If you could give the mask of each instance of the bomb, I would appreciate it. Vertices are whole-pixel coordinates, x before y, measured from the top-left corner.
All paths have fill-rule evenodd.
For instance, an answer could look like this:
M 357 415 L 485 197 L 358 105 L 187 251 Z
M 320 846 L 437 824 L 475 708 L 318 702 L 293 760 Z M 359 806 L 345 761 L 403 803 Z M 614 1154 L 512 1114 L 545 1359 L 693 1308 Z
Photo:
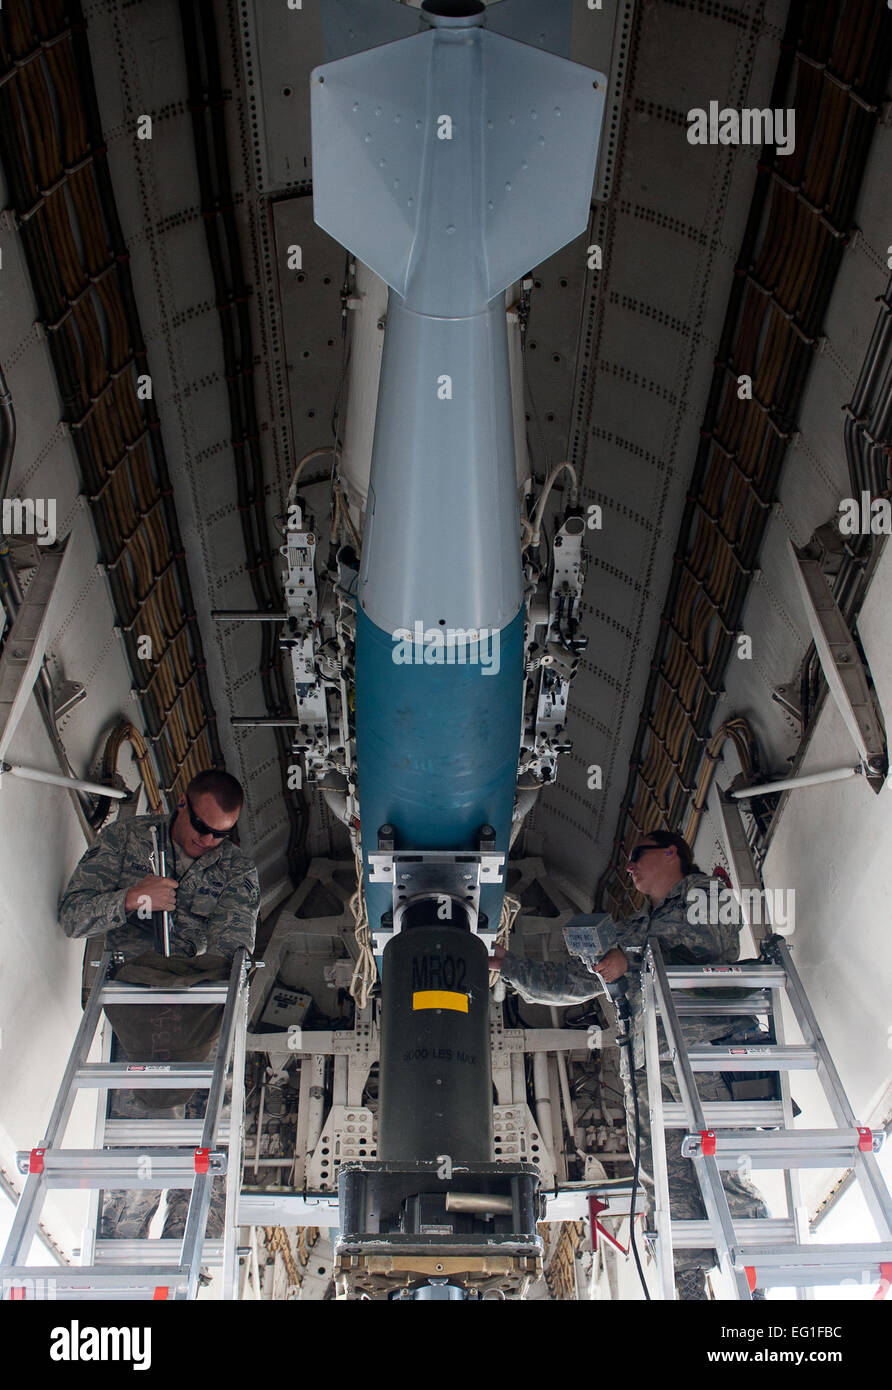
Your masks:
M 450 899 L 429 898 L 406 909 L 401 930 L 386 946 L 383 957 L 379 1132 L 378 1155 L 381 1160 L 435 1159 L 445 1155 L 474 1163 L 493 1160 L 492 1089 L 488 1012 L 489 1004 L 487 951 L 480 938 L 472 934 L 466 912 Z M 437 918 L 445 901 L 452 915 L 447 921 Z

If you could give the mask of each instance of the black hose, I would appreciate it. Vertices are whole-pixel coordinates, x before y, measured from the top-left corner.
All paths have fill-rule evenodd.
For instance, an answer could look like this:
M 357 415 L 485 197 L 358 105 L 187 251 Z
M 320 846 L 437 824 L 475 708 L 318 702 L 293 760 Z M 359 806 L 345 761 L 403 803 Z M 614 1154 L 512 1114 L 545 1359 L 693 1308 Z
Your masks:
M 615 987 L 608 985 L 608 992 L 613 1002 L 617 1021 L 617 1046 L 625 1052 L 633 1103 L 635 1135 L 634 1142 L 632 1188 L 630 1198 L 630 1216 L 629 1241 L 645 1300 L 650 1301 L 651 1296 L 645 1280 L 635 1235 L 635 1206 L 639 1183 L 641 1146 L 640 1137 L 640 1109 L 635 1069 L 630 1022 L 630 1010 L 624 981 L 620 980 Z
M 639 1184 L 640 1162 L 640 1108 L 634 1064 L 631 1049 L 631 1038 L 627 1036 L 623 1038 L 617 1037 L 618 1045 L 628 1047 L 628 1062 L 635 1120 L 634 1159 L 632 1187 L 630 1198 L 630 1246 L 646 1301 L 650 1301 L 651 1297 L 643 1272 L 635 1236 L 635 1203 Z

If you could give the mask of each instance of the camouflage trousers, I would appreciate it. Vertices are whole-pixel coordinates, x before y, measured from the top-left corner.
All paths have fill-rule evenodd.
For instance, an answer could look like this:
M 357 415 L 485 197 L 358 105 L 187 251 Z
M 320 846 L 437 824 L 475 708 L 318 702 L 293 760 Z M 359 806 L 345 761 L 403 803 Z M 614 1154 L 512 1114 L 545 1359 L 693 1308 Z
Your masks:
M 134 1062 L 167 1062 L 204 1063 L 213 1056 L 222 1023 L 223 1009 L 220 1005 L 125 1004 L 106 1006 L 106 1014 L 125 1058 Z M 161 966 L 144 966 L 138 961 L 126 963 L 116 974 L 116 981 L 135 983 L 159 983 L 165 979 L 164 958 L 146 955 L 139 960 L 162 961 Z M 140 1091 L 148 1111 L 161 1111 L 188 1102 L 192 1092 L 182 1090 L 161 1090 L 152 1088 Z M 193 963 L 173 958 L 169 964 L 184 972 Z M 204 971 L 204 978 L 225 978 L 225 970 Z M 190 976 L 170 973 L 171 988 Z M 193 972 L 198 983 L 202 976 L 197 969 Z
M 703 1220 L 707 1216 L 693 1162 L 681 1154 L 682 1129 L 666 1129 L 667 1169 L 672 1220 Z M 682 1299 L 702 1299 L 706 1297 L 703 1275 L 716 1264 L 716 1251 L 706 1248 L 678 1249 L 674 1255 L 677 1288 Z M 722 1171 L 722 1180 L 732 1218 L 767 1218 L 770 1213 L 758 1190 L 743 1177 L 732 1171 Z M 635 1073 L 639 1106 L 640 1157 L 639 1178 L 650 1198 L 653 1190 L 651 1134 L 645 1069 L 639 1066 Z M 701 1102 L 732 1101 L 734 1096 L 720 1074 L 697 1072 L 695 1079 Z M 635 1113 L 627 1048 L 620 1052 L 620 1071 L 623 1082 L 627 1130 L 631 1155 L 634 1159 Z M 703 1045 L 729 1028 L 727 1019 L 711 1025 L 704 1019 L 699 1027 L 689 1022 L 684 1026 L 687 1046 Z M 662 1092 L 664 1101 L 680 1101 L 681 1097 L 673 1067 L 667 1063 L 661 1067 Z M 660 1028 L 659 1038 L 660 1052 L 666 1051 L 666 1043 Z
M 206 1062 L 214 1055 L 224 1012 L 219 1005 L 159 1005 L 109 1005 L 105 1011 L 113 1028 L 118 1056 L 138 1062 Z M 110 1118 L 163 1119 L 203 1118 L 208 1091 L 142 1089 L 114 1091 L 108 1114 Z M 161 1200 L 161 1190 L 113 1190 L 102 1194 L 100 1238 L 145 1238 Z M 220 957 L 202 957 L 195 962 L 146 954 L 118 970 L 116 979 L 141 984 L 178 986 L 208 978 L 226 978 L 227 962 Z M 169 1189 L 162 1238 L 181 1238 L 184 1234 L 191 1189 Z M 209 1239 L 219 1239 L 223 1232 L 225 1198 L 222 1179 L 214 1179 L 206 1233 Z M 222 1113 L 228 1116 L 228 1101 Z
M 101 1194 L 101 1211 L 99 1235 L 101 1239 L 145 1239 L 161 1201 L 162 1190 L 139 1189 L 106 1191 Z M 187 1103 L 165 1108 L 146 1107 L 141 1091 L 120 1091 L 115 1094 L 109 1110 L 109 1118 L 148 1119 L 203 1119 L 208 1092 L 195 1092 Z M 184 1236 L 191 1190 L 182 1188 L 167 1189 L 167 1204 L 161 1238 L 180 1239 Z M 205 1237 L 212 1240 L 222 1239 L 225 1214 L 225 1192 L 222 1178 L 215 1178 L 212 1184 L 212 1192 Z M 230 1104 L 227 1098 L 222 1111 L 223 1118 L 229 1118 Z

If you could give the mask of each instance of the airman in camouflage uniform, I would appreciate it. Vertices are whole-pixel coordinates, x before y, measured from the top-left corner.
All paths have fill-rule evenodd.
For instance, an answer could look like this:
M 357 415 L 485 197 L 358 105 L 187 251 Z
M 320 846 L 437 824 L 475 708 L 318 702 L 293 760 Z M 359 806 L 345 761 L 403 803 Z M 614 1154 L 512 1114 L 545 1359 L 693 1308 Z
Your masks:
M 222 772 L 205 772 L 192 780 L 170 823 L 171 854 L 166 877 L 159 877 L 152 862 L 152 827 L 163 824 L 167 817 L 143 816 L 117 821 L 103 830 L 77 866 L 61 899 L 58 917 L 67 936 L 80 939 L 104 935 L 104 946 L 124 958 L 115 975 L 117 980 L 171 989 L 228 977 L 233 953 L 239 948 L 253 949 L 260 896 L 256 867 L 228 837 L 238 818 L 243 794 L 237 781 Z M 204 1062 L 213 1055 L 222 1019 L 219 1005 L 113 1005 L 106 1010 L 119 1046 L 129 1060 Z M 184 1119 L 187 1102 L 199 1117 L 205 1108 L 186 1091 L 115 1091 L 109 1115 L 116 1118 Z M 145 1237 L 161 1192 L 106 1192 L 101 1232 L 102 1236 Z M 182 1235 L 189 1192 L 176 1188 L 169 1193 L 164 1236 Z M 155 953 L 152 911 L 171 911 L 170 957 Z M 221 1233 L 220 1199 L 215 1193 L 206 1232 L 212 1239 Z
M 681 838 L 662 831 L 644 836 L 639 848 L 647 847 L 640 859 L 629 864 L 636 888 L 651 895 L 652 906 L 616 926 L 618 949 L 604 957 L 605 973 L 612 980 L 627 972 L 627 994 L 631 1017 L 632 1048 L 638 1084 L 640 1123 L 640 1178 L 652 1188 L 650 1127 L 644 1066 L 644 1027 L 640 969 L 646 943 L 658 942 L 665 964 L 733 963 L 739 956 L 739 928 L 734 924 L 690 922 L 689 897 L 693 890 L 708 890 L 712 879 L 692 866 L 690 850 Z M 567 1005 L 593 998 L 601 990 L 583 963 L 536 963 L 506 951 L 501 964 L 502 975 L 529 1002 Z M 706 1215 L 692 1161 L 681 1155 L 681 1130 L 665 1131 L 672 1218 L 676 1220 L 703 1220 Z M 683 1300 L 706 1298 L 703 1274 L 715 1263 L 714 1253 L 706 1249 L 679 1249 L 675 1254 L 676 1287 Z M 731 1032 L 757 1026 L 756 1018 L 702 1015 L 683 1017 L 681 1025 L 688 1048 L 717 1040 Z M 756 1189 L 734 1172 L 723 1172 L 722 1178 L 733 1218 L 768 1217 L 768 1210 Z M 734 1097 L 719 1073 L 698 1073 L 695 1078 L 701 1101 L 730 1101 Z M 627 1048 L 621 1048 L 620 1059 L 630 1151 L 634 1154 L 635 1119 Z M 677 1101 L 681 1098 L 671 1063 L 661 1069 L 664 1099 Z M 661 1024 L 658 1030 L 661 1051 L 667 1050 Z
M 151 827 L 163 824 L 167 817 L 141 816 L 117 821 L 99 833 L 96 844 L 86 852 L 76 868 L 60 902 L 60 922 L 67 936 L 81 939 L 105 933 L 106 947 L 130 961 L 154 949 L 151 916 L 142 919 L 125 908 L 126 891 L 153 875 Z M 192 858 L 179 849 L 174 838 L 174 858 L 182 863 L 182 873 L 175 882 L 176 904 L 170 938 L 171 956 L 197 958 L 207 953 L 231 957 L 240 945 L 252 950 L 260 898 L 256 868 L 237 846 L 227 839 Z

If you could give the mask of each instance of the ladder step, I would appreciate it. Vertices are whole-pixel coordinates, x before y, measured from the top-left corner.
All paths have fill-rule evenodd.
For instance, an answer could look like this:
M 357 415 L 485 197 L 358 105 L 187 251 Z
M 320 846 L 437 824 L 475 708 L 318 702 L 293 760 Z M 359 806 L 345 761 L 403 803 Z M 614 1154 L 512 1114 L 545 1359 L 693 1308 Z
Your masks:
M 766 1286 L 786 1286 L 839 1285 L 846 1279 L 854 1279 L 867 1275 L 866 1284 L 882 1278 L 882 1266 L 892 1262 L 892 1243 L 884 1243 L 836 1245 L 798 1245 L 771 1247 L 747 1247 L 745 1263 L 756 1268 L 757 1285 Z
M 133 1004 L 140 1005 L 201 1004 L 216 1003 L 225 1004 L 228 992 L 228 983 L 204 984 L 181 989 L 165 989 L 121 983 L 110 982 L 101 987 L 102 1004 Z
M 816 1049 L 805 1046 L 784 1046 L 766 1044 L 762 1045 L 745 1045 L 711 1046 L 689 1049 L 687 1055 L 693 1072 L 711 1072 L 728 1071 L 733 1072 L 815 1070 L 818 1058 Z
M 763 1014 L 771 1008 L 771 997 L 768 991 L 753 991 L 747 998 L 740 1000 L 722 999 L 718 997 L 712 1000 L 692 999 L 682 996 L 672 999 L 678 1016 L 729 1016 Z
M 196 1147 L 200 1144 L 204 1123 L 203 1119 L 174 1120 L 170 1119 L 122 1119 L 106 1119 L 104 1133 L 105 1144 L 116 1146 L 169 1146 Z M 217 1125 L 216 1145 L 227 1145 L 229 1138 L 229 1121 L 224 1119 Z
M 42 1155 L 43 1168 L 39 1176 L 43 1185 L 50 1188 L 117 1188 L 145 1190 L 173 1187 L 191 1188 L 196 1177 L 195 1150 L 144 1148 L 138 1153 L 130 1149 L 114 1150 L 43 1150 Z M 209 1174 L 214 1177 L 226 1174 L 227 1160 L 225 1153 L 214 1150 L 207 1157 Z M 31 1154 L 19 1151 L 16 1156 L 18 1171 L 27 1176 L 30 1171 Z
M 699 966 L 679 965 L 665 967 L 666 973 L 671 990 L 694 988 L 714 988 L 719 990 L 728 988 L 783 989 L 787 982 L 786 972 L 782 967 L 772 966 L 705 965 Z
M 161 1264 L 154 1266 L 136 1266 L 112 1268 L 59 1266 L 21 1268 L 13 1265 L 0 1266 L 0 1288 L 4 1300 L 9 1300 L 16 1288 L 23 1288 L 26 1302 L 30 1297 L 58 1300 L 153 1300 L 156 1289 L 167 1288 L 167 1300 L 185 1297 L 190 1271 L 185 1267 Z
M 764 1132 L 738 1130 L 717 1132 L 714 1140 L 716 1160 L 720 1169 L 736 1169 L 741 1158 L 745 1155 L 752 1169 L 829 1168 L 852 1167 L 859 1153 L 861 1135 L 858 1129 L 833 1130 L 787 1130 Z M 693 1157 L 702 1151 L 701 1135 L 688 1133 L 682 1140 L 681 1151 L 684 1156 Z M 885 1138 L 884 1130 L 872 1131 L 872 1152 L 880 1152 Z
M 666 1040 L 661 1050 L 652 1016 L 646 1038 L 647 1070 L 650 1094 L 659 1094 L 665 1063 L 671 1062 L 697 1116 L 684 1126 L 685 1105 L 674 1101 L 651 1105 L 651 1122 L 665 1131 L 683 1129 L 681 1153 L 711 1160 L 692 1164 L 710 1220 L 672 1221 L 672 1196 L 661 1146 L 654 1146 L 654 1176 L 658 1199 L 654 1213 L 656 1251 L 662 1297 L 673 1297 L 672 1248 L 714 1250 L 727 1278 L 729 1298 L 748 1299 L 749 1271 L 755 1269 L 756 1287 L 809 1288 L 852 1282 L 879 1285 L 892 1264 L 892 1204 L 874 1154 L 882 1147 L 884 1132 L 859 1127 L 804 991 L 788 947 L 779 937 L 771 938 L 770 965 L 735 964 L 666 966 L 657 942 L 647 948 L 643 983 L 646 1006 L 655 1008 Z M 880 1240 L 865 1244 L 825 1245 L 809 1241 L 797 1169 L 850 1170 L 859 1183 Z M 770 1074 L 813 1070 L 839 1129 L 796 1129 L 788 1081 L 769 1087 L 739 1085 L 741 1093 L 780 1090 L 781 1099 L 708 1102 L 697 1096 L 697 1073 Z M 784 1172 L 789 1215 L 779 1219 L 735 1219 L 718 1170 L 734 1170 L 744 1160 L 750 1169 Z M 753 1037 L 748 1043 L 689 1047 L 684 1036 L 682 1015 L 732 1014 L 722 1002 L 723 989 L 728 1006 L 773 1018 L 777 1033 Z M 806 1045 L 787 1045 L 779 1004 L 785 996 Z
M 29 1152 L 16 1155 L 17 1169 L 27 1177 L 0 1259 L 0 1299 L 141 1300 L 166 1299 L 180 1301 L 197 1296 L 202 1259 L 221 1266 L 223 1297 L 235 1297 L 236 1244 L 205 1240 L 212 1181 L 241 1180 L 243 1069 L 247 995 L 246 950 L 242 946 L 234 953 L 227 981 L 214 981 L 185 990 L 135 986 L 106 979 L 113 963 L 111 952 L 104 951 L 41 1143 Z M 97 1240 L 95 1199 L 91 1202 L 81 1266 L 25 1266 L 45 1198 L 51 1189 L 141 1191 L 184 1189 L 191 1193 L 187 1221 L 191 1239 L 132 1242 Z M 113 1003 L 129 1005 L 219 1004 L 220 1031 L 214 1060 L 207 1063 L 147 1061 L 88 1062 L 104 1007 Z M 142 1090 L 209 1093 L 206 1116 L 182 1122 L 149 1112 L 143 1119 L 105 1116 L 104 1091 Z M 93 1149 L 63 1148 L 69 1119 L 80 1089 L 98 1092 L 99 1107 Z M 232 1119 L 222 1120 L 227 1078 L 232 1080 Z M 99 1264 L 87 1264 L 99 1246 Z
M 701 1102 L 707 1126 L 711 1128 L 742 1128 L 748 1126 L 782 1126 L 784 1122 L 783 1104 L 780 1100 L 772 1101 Z M 664 1127 L 689 1129 L 685 1106 L 680 1102 L 663 1102 Z
M 741 1248 L 758 1247 L 763 1248 L 767 1245 L 782 1245 L 791 1246 L 796 1240 L 795 1222 L 789 1218 L 775 1219 L 741 1218 L 733 1221 L 735 1236 Z M 715 1240 L 709 1220 L 672 1220 L 671 1227 L 673 1248 L 714 1248 Z
M 73 1085 L 82 1088 L 119 1089 L 209 1089 L 214 1072 L 214 1064 L 168 1063 L 148 1062 L 144 1063 L 121 1062 L 117 1063 L 85 1063 L 76 1069 Z
M 892 1259 L 892 1244 L 834 1245 L 796 1245 L 794 1221 L 787 1219 L 739 1219 L 732 1222 L 736 1239 L 743 1257 L 739 1262 L 755 1268 L 758 1286 L 809 1286 L 813 1284 L 840 1284 L 843 1279 L 866 1275 L 880 1281 L 882 1265 Z M 673 1249 L 715 1248 L 715 1237 L 707 1220 L 697 1221 L 672 1221 L 671 1226 Z
M 109 1266 L 120 1266 L 137 1267 L 142 1261 L 154 1267 L 167 1264 L 179 1268 L 182 1251 L 182 1239 L 172 1238 L 153 1238 L 149 1239 L 98 1239 L 95 1244 L 95 1263 L 104 1269 Z M 217 1266 L 222 1262 L 223 1240 L 204 1240 L 201 1249 L 201 1263 L 209 1267 Z

